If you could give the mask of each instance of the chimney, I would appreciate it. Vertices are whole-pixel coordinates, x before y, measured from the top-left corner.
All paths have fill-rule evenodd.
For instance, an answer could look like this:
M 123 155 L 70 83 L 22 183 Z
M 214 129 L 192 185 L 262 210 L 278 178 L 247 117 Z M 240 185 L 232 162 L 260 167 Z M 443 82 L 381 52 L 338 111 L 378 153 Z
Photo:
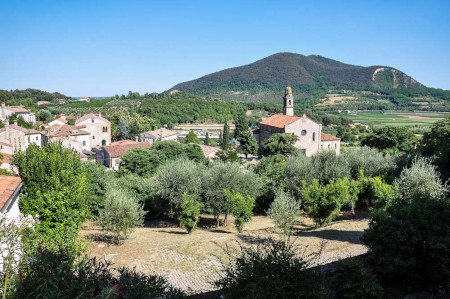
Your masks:
M 101 117 L 101 112 L 100 113 L 99 111 L 98 116 Z
M 17 126 L 18 126 L 18 125 L 17 121 L 14 121 L 14 125 Z
M 139 142 L 139 136 L 135 136 L 135 141 L 138 142 Z

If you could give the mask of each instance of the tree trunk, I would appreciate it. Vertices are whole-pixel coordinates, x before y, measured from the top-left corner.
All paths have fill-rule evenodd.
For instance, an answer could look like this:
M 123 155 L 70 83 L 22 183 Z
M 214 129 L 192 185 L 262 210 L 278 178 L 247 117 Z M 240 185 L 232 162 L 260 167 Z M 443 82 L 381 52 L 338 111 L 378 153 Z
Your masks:
M 219 215 L 216 215 L 214 216 L 216 220 L 216 228 L 219 228 L 220 224 L 220 222 Z
M 228 213 L 226 213 L 224 217 L 224 226 L 227 226 L 227 221 Z

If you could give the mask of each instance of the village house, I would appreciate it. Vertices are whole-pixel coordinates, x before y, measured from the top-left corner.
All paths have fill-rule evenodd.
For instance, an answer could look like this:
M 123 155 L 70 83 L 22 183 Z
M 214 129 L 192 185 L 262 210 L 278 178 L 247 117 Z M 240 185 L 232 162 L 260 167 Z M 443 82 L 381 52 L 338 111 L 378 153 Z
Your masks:
M 307 156 L 312 156 L 320 150 L 332 150 L 339 154 L 340 152 L 340 139 L 331 135 L 322 133 L 322 125 L 315 122 L 305 115 L 301 116 L 294 116 L 294 100 L 291 87 L 287 87 L 285 92 L 283 114 L 276 114 L 264 119 L 260 122 L 259 139 L 260 143 L 262 143 L 273 134 L 280 133 L 289 133 L 298 136 L 298 141 L 293 145 L 302 151 Z
M 11 218 L 15 218 L 20 216 L 20 212 L 18 203 L 19 201 L 19 197 L 20 191 L 22 187 L 22 182 L 20 177 L 0 175 L 0 211 L 4 214 Z
M 39 101 L 35 103 L 39 106 L 48 105 L 52 103 L 48 101 L 47 101 Z
M 25 151 L 30 144 L 35 144 L 42 147 L 42 133 L 33 129 L 28 129 L 18 126 L 16 123 L 11 125 L 6 123 L 4 128 L 0 128 L 0 142 L 4 143 L 11 144 L 13 148 L 13 152 L 18 151 Z
M 202 144 L 199 144 L 200 147 L 204 155 L 207 159 L 211 160 L 216 157 L 217 151 L 218 153 L 221 149 L 219 147 L 215 147 Z
M 90 148 L 99 148 L 111 144 L 111 124 L 108 120 L 104 118 L 99 114 L 89 113 L 75 120 L 75 127 L 82 129 L 90 134 Z
M 151 131 L 150 131 L 140 134 L 140 139 L 142 142 L 146 142 L 153 143 L 157 141 L 167 141 L 171 140 L 176 141 L 178 137 L 178 132 L 173 130 L 170 130 L 166 128 L 163 128 Z
M 75 126 L 72 126 L 65 124 L 62 125 L 54 125 L 46 128 L 44 132 L 46 142 L 60 142 L 62 146 L 66 148 L 73 149 L 79 153 L 83 153 L 83 151 L 91 151 L 91 134 L 80 128 Z
M 117 171 L 119 167 L 122 160 L 122 156 L 127 152 L 134 149 L 141 148 L 148 148 L 152 145 L 149 143 L 143 143 L 131 140 L 123 140 L 112 143 L 108 146 L 104 146 L 96 152 L 96 160 L 108 168 Z
M 0 121 L 4 121 L 8 120 L 9 116 L 14 115 L 18 117 L 22 117 L 26 122 L 33 123 L 33 125 L 36 121 L 36 117 L 34 113 L 28 110 L 23 106 L 22 105 L 18 106 L 6 106 L 3 102 L 0 107 Z
M 67 124 L 68 122 L 65 115 L 64 114 L 60 114 L 62 115 L 59 115 L 59 117 L 52 121 L 48 123 L 48 126 L 61 125 Z

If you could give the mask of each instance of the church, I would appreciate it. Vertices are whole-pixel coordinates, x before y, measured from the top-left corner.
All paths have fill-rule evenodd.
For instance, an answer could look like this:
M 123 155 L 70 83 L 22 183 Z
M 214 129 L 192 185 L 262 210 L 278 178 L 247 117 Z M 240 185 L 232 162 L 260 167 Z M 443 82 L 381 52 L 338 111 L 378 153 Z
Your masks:
M 320 150 L 331 150 L 340 155 L 340 139 L 330 134 L 322 133 L 322 125 L 315 122 L 309 118 L 304 113 L 302 117 L 294 115 L 294 99 L 291 87 L 287 86 L 285 92 L 284 101 L 283 114 L 276 114 L 266 118 L 260 122 L 260 128 L 259 141 L 262 143 L 273 134 L 280 133 L 290 133 L 298 136 L 298 140 L 294 145 L 303 152 L 307 156 L 312 156 Z

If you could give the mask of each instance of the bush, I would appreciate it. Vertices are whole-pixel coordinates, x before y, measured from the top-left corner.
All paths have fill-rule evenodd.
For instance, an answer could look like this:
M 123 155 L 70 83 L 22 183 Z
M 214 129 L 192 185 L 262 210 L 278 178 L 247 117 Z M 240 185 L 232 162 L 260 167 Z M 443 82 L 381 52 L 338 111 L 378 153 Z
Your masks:
M 441 182 L 439 174 L 436 170 L 436 167 L 431 164 L 424 158 L 416 158 L 413 162 L 411 167 L 403 170 L 399 178 L 395 180 L 394 185 L 398 191 L 401 199 L 405 201 L 410 201 L 415 198 L 430 197 L 435 198 L 439 198 L 445 195 L 448 189 Z
M 348 162 L 350 168 L 351 174 L 354 179 L 358 178 L 360 170 L 364 170 L 364 174 L 370 177 L 380 176 L 384 176 L 394 171 L 396 166 L 395 164 L 394 157 L 388 154 L 384 154 L 375 148 L 371 148 L 363 146 L 355 149 L 351 149 L 343 154 L 344 159 Z
M 311 267 L 311 257 L 298 256 L 299 248 L 291 243 L 282 241 L 269 239 L 262 242 L 258 242 L 256 246 L 245 247 L 241 247 L 241 252 L 231 265 L 225 267 L 225 272 L 223 277 L 216 282 L 216 286 L 221 288 L 226 298 L 320 298 L 320 288 L 316 274 Z
M 287 158 L 286 163 L 284 178 L 285 184 L 288 190 L 292 192 L 293 196 L 299 201 L 301 201 L 301 183 L 304 179 L 309 184 L 313 179 L 318 177 L 318 170 L 313 165 L 311 157 L 307 157 L 303 154 L 298 154 Z
M 314 155 L 312 157 L 313 168 L 318 171 L 317 178 L 321 184 L 325 184 L 331 181 L 335 181 L 340 178 L 346 177 L 350 177 L 350 168 L 348 163 L 342 155 L 338 155 L 333 151 L 325 150 L 327 151 L 320 151 Z
M 397 193 L 394 187 L 384 182 L 381 177 L 374 177 L 374 178 L 362 176 L 358 179 L 360 189 L 359 200 L 367 202 L 370 206 L 374 206 L 376 208 L 384 208 L 389 204 L 397 197 Z
M 321 186 L 317 180 L 314 180 L 308 187 L 304 181 L 303 184 L 303 190 L 302 195 L 305 201 L 305 208 L 308 215 L 313 218 L 314 221 L 321 226 L 331 223 L 340 211 L 343 201 L 341 197 L 339 186 L 334 184 L 333 182 L 325 186 Z
M 333 285 L 336 290 L 338 298 L 355 299 L 364 298 L 371 299 L 382 298 L 382 288 L 373 277 L 371 277 L 360 261 L 353 258 L 354 259 L 341 260 L 336 263 L 337 269 Z
M 284 234 L 288 236 L 291 235 L 292 229 L 297 219 L 300 215 L 300 210 L 299 203 L 293 198 L 286 193 L 282 192 L 278 192 L 268 211 L 268 214 L 278 228 L 282 230 Z
M 130 194 L 116 186 L 110 185 L 106 193 L 105 200 L 105 204 L 102 210 L 100 210 L 98 220 L 103 229 L 112 233 L 117 243 L 119 243 L 122 239 L 126 239 L 133 230 L 135 226 L 139 226 L 142 225 L 145 213 L 142 205 L 138 203 L 137 199 Z
M 202 183 L 202 175 L 204 171 L 204 167 L 201 165 L 190 160 L 184 159 L 177 159 L 165 164 L 158 168 L 156 175 L 158 194 L 162 205 L 169 216 L 179 217 L 181 210 L 181 201 L 183 197 L 183 193 L 185 192 L 192 195 L 200 195 Z
M 119 268 L 117 272 L 112 270 L 108 262 L 100 262 L 95 259 L 83 259 L 79 262 L 75 262 L 73 258 L 62 251 L 60 252 L 39 251 L 30 259 L 24 259 L 20 269 L 20 273 L 17 283 L 17 290 L 14 295 L 15 298 L 122 298 L 183 298 L 183 293 L 169 285 L 165 278 L 155 275 L 148 276 L 126 268 Z
M 182 196 L 181 208 L 180 221 L 180 226 L 186 229 L 189 234 L 197 227 L 198 220 L 200 215 L 203 204 L 197 201 L 197 196 L 193 195 L 190 195 L 185 192 Z
M 239 233 L 242 233 L 244 224 L 250 221 L 253 215 L 253 209 L 255 204 L 255 200 L 249 196 L 245 196 L 238 192 L 234 192 L 226 189 L 225 188 L 224 193 L 227 203 L 231 208 L 231 213 L 235 219 L 235 226 Z
M 369 229 L 365 231 L 362 239 L 364 244 L 369 248 L 368 256 L 377 274 L 387 283 L 395 287 L 400 286 L 411 289 L 445 286 L 450 278 L 450 239 L 450 202 L 448 198 L 444 199 L 429 197 L 417 197 L 406 203 L 401 200 L 396 200 L 386 208 L 375 211 L 369 223 Z

